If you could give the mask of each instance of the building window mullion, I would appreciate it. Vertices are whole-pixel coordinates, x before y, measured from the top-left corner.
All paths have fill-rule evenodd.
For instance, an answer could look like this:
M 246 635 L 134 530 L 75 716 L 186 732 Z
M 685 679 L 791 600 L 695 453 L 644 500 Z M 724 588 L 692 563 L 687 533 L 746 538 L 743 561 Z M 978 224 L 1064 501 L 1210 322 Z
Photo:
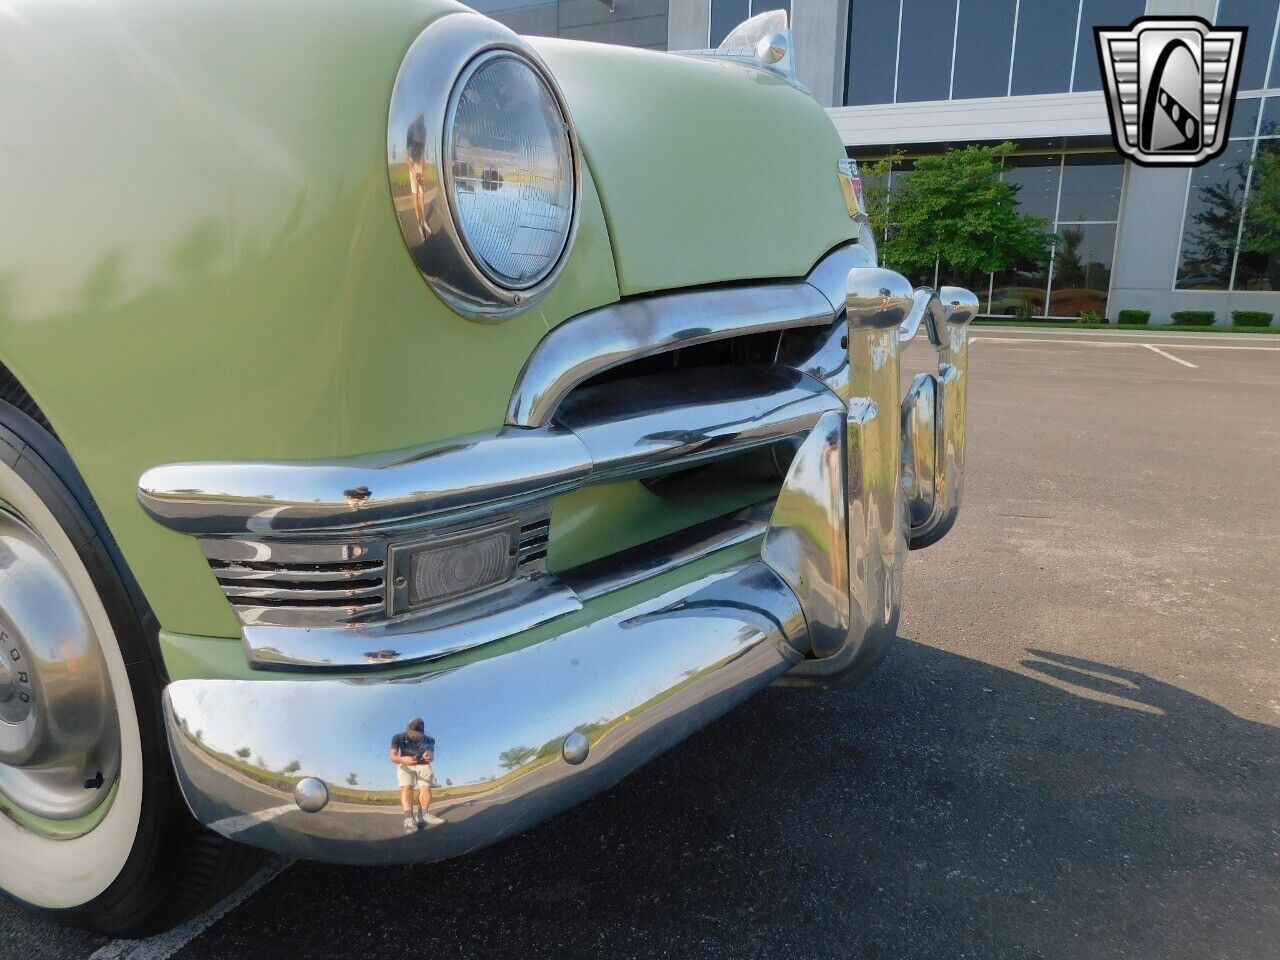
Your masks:
M 1079 0 L 1077 8 L 1077 18 L 1075 32 L 1075 41 L 1068 84 L 1068 92 L 1074 92 L 1074 86 L 1077 62 L 1079 54 L 1081 27 L 1083 15 L 1084 0 Z
M 1016 0 L 1014 11 L 1013 33 L 1012 44 L 1011 44 L 1006 96 L 1012 96 L 1012 86 L 1014 71 L 1014 64 L 1016 59 L 1018 40 L 1018 25 L 1021 0 Z

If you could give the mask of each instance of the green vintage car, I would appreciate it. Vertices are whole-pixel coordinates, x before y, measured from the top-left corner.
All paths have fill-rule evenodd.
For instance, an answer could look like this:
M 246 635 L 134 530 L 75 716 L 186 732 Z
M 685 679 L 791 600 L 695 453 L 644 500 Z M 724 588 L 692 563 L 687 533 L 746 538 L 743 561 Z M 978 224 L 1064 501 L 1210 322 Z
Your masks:
M 0 167 L 5 201 L 0 263 L 0 889 L 52 918 L 124 936 L 159 929 L 210 903 L 267 851 L 340 863 L 387 864 L 451 858 L 512 835 L 596 793 L 768 684 L 831 688 L 865 677 L 895 636 L 905 550 L 938 540 L 955 520 L 962 484 L 969 292 L 920 290 L 878 265 L 853 166 L 826 115 L 797 80 L 783 12 L 746 22 L 716 50 L 676 54 L 526 37 L 449 0 L 203 0 L 82 4 L 17 0 L 0 8 Z M 939 365 L 904 386 L 899 352 L 923 325 Z

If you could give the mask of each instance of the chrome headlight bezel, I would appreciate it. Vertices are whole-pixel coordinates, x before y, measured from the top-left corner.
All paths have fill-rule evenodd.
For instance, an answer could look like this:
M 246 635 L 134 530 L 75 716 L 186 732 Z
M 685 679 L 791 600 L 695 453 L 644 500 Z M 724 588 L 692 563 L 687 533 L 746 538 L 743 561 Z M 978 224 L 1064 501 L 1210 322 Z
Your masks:
M 531 307 L 549 291 L 563 271 L 572 250 L 579 225 L 582 163 L 577 134 L 563 94 L 543 60 L 510 29 L 478 14 L 463 12 L 447 14 L 426 27 L 411 44 L 396 75 L 388 111 L 388 166 L 394 212 L 410 254 L 420 272 L 438 296 L 462 316 L 478 320 L 499 320 Z M 571 210 L 568 228 L 556 262 L 540 277 L 522 286 L 512 286 L 498 279 L 468 243 L 457 206 L 451 158 L 451 122 L 464 86 L 481 66 L 503 56 L 513 58 L 532 70 L 564 122 L 572 173 Z M 414 123 L 421 126 L 421 158 L 415 162 L 408 143 Z M 408 169 L 409 193 L 397 189 L 395 167 Z M 405 151 L 405 158 L 397 157 L 398 148 Z

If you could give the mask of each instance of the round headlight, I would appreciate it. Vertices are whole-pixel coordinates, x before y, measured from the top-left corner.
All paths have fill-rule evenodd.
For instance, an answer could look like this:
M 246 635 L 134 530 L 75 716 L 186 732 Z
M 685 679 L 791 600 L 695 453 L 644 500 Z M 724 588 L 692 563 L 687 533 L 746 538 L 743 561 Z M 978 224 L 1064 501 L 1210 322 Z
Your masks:
M 473 61 L 457 84 L 446 126 L 446 150 L 449 160 L 446 188 L 462 238 L 479 266 L 493 282 L 509 289 L 525 290 L 543 280 L 556 265 L 568 240 L 574 204 L 572 147 L 563 113 L 545 81 L 527 62 L 505 52 L 492 52 Z
M 567 258 L 577 223 L 579 157 L 572 124 L 557 86 L 543 63 L 508 28 L 475 14 L 459 13 L 441 17 L 422 32 L 406 54 L 392 92 L 387 143 L 390 178 L 396 216 L 414 261 L 436 292 L 459 312 L 475 318 L 500 317 L 529 306 L 552 286 Z

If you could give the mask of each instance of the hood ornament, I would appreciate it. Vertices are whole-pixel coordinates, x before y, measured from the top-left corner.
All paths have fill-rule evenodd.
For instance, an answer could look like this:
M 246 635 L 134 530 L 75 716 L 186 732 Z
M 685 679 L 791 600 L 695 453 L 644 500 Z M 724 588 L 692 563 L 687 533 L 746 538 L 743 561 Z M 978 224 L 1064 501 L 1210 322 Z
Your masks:
M 748 19 L 731 31 L 716 49 L 673 51 L 677 55 L 726 61 L 756 68 L 780 77 L 797 89 L 807 94 L 812 93 L 799 79 L 795 69 L 792 35 L 786 10 L 780 9 L 759 14 Z

